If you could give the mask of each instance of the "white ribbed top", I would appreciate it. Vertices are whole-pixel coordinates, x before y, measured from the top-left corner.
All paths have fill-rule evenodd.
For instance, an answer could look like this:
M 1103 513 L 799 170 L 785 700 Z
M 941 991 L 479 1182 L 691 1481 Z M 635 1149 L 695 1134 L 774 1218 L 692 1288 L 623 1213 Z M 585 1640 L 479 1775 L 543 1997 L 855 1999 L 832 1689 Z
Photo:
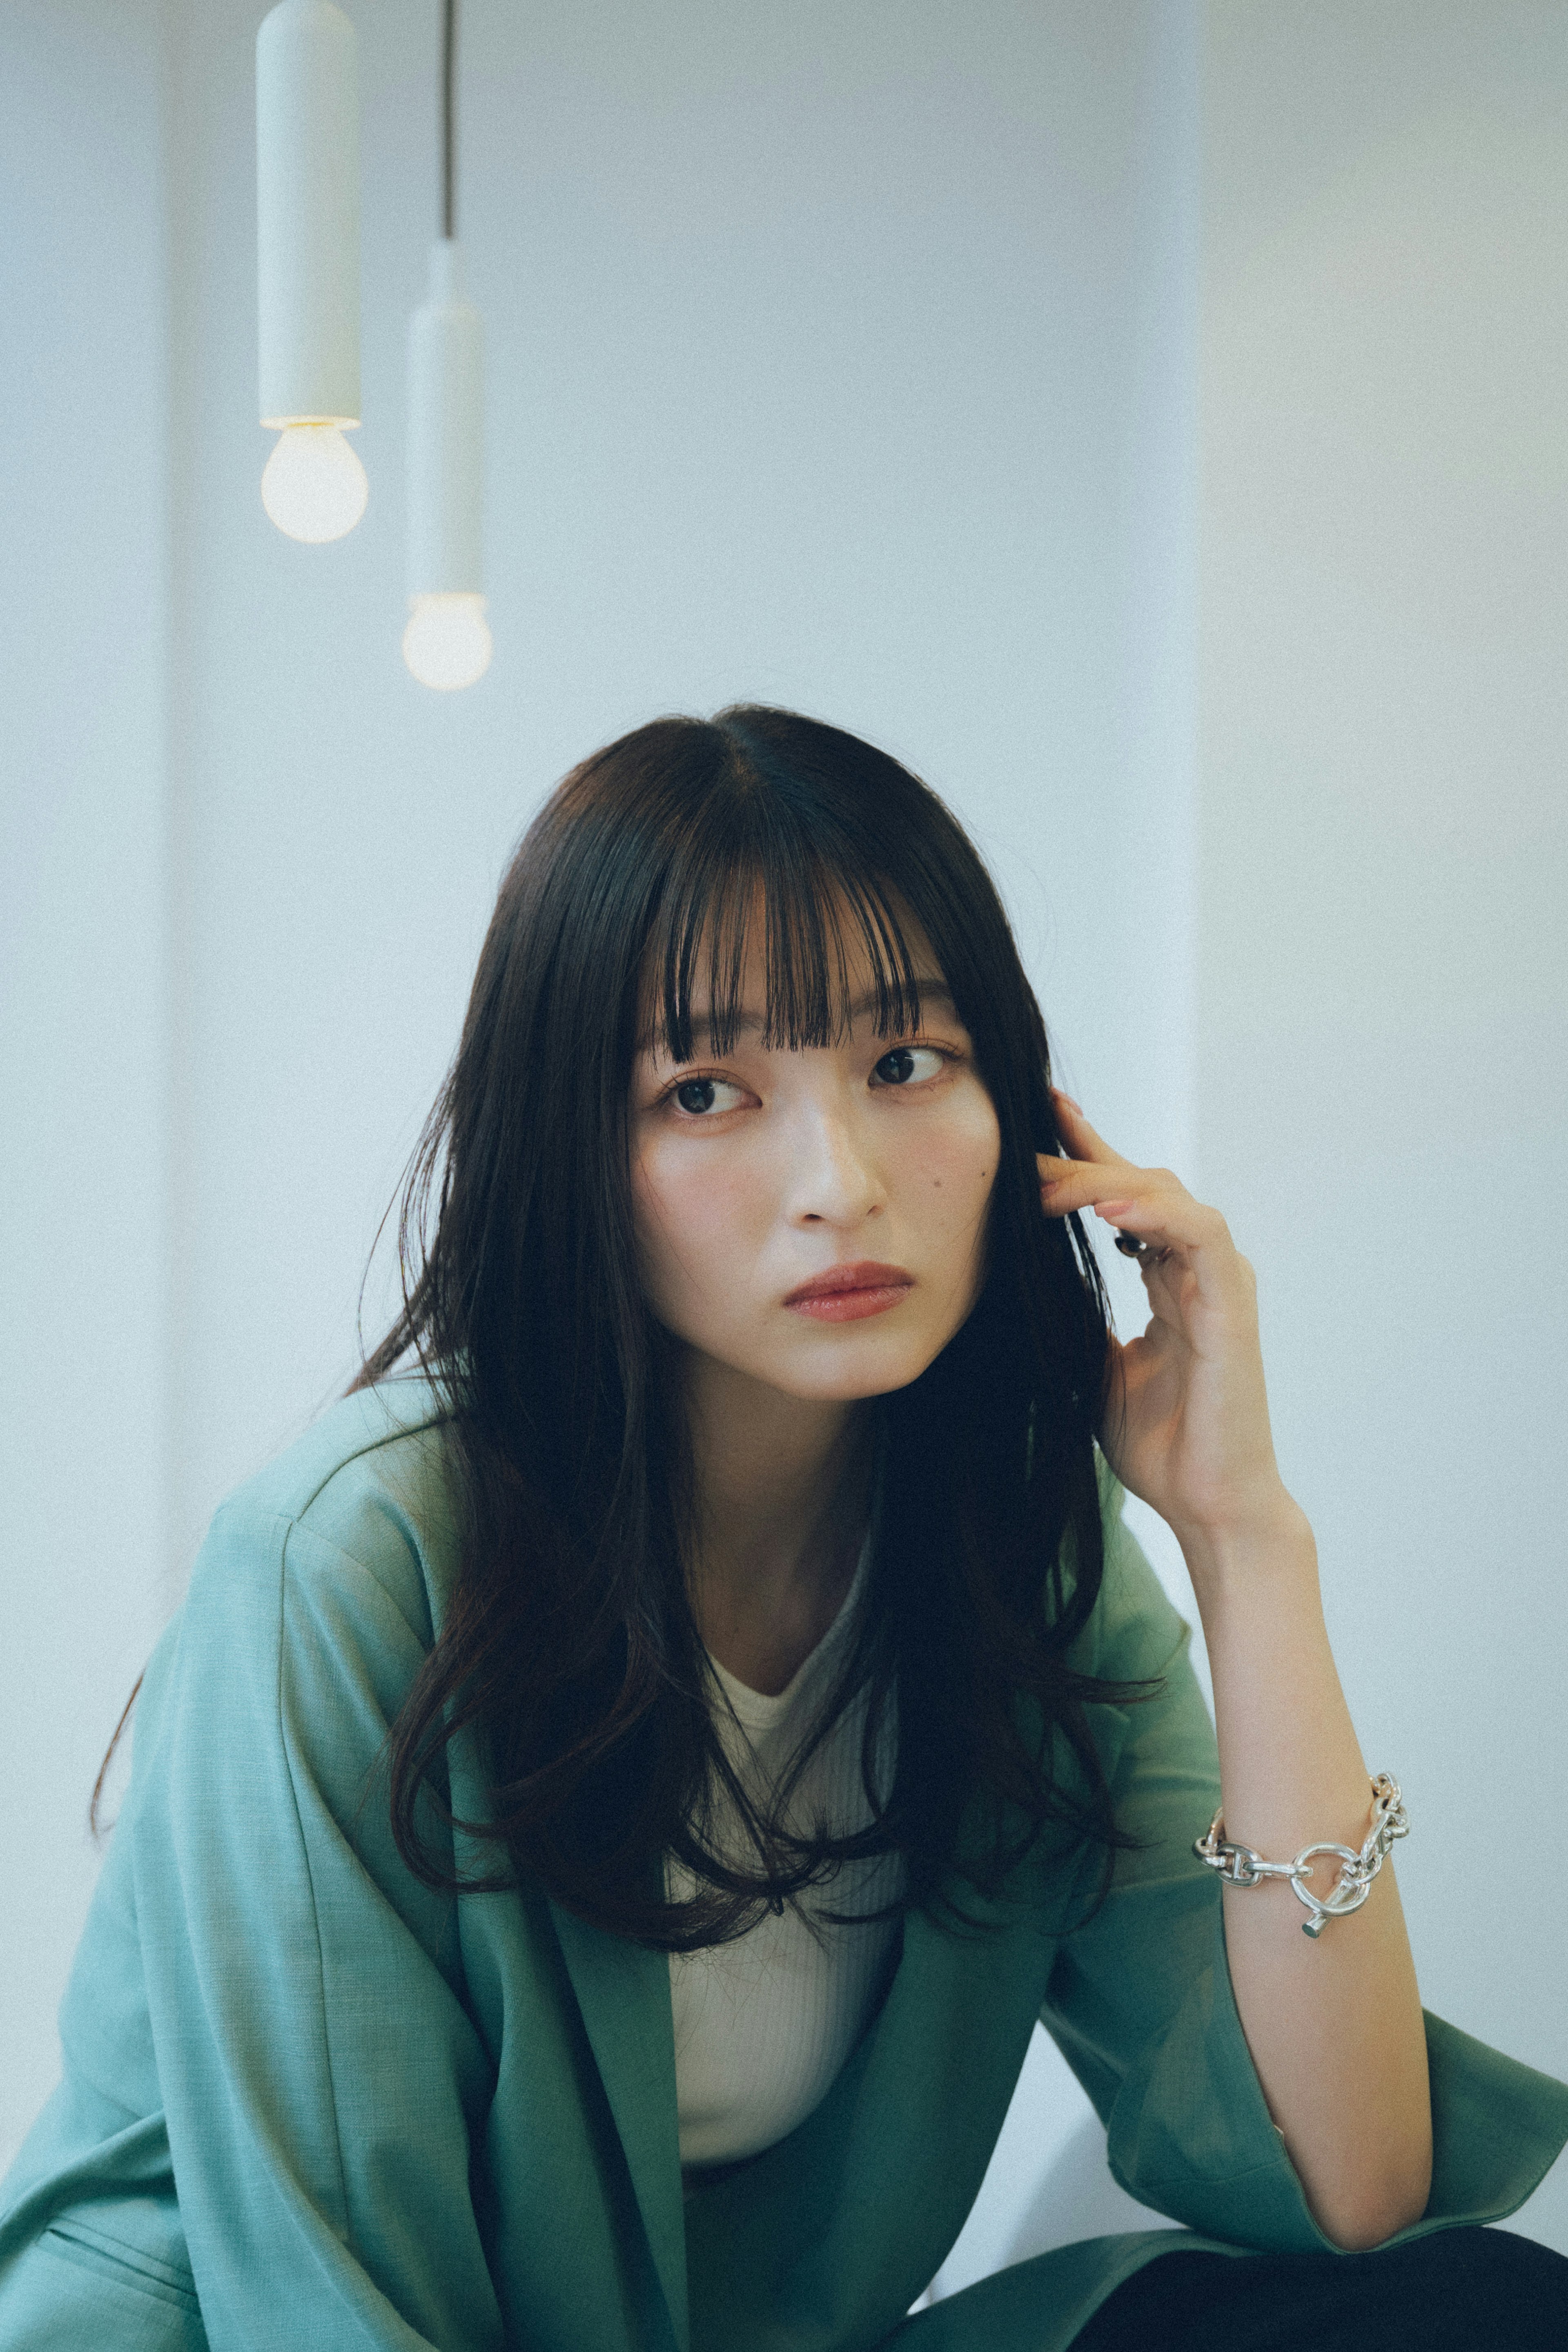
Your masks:
M 680 2153 L 682 2166 L 715 2164 L 756 2154 L 796 2128 L 825 2095 L 883 1990 L 897 1931 L 895 1920 L 854 1927 L 812 1926 L 790 1906 L 779 1917 L 768 1914 L 736 1942 L 670 1958 Z M 869 1538 L 847 1597 L 832 1624 L 782 1693 L 770 1696 L 752 1691 L 712 1662 L 730 1713 L 719 1712 L 718 1728 L 728 1758 L 749 1793 L 767 1794 L 790 1762 L 837 1671 L 863 1593 L 870 1553 Z M 790 1801 L 789 1822 L 802 1828 L 823 1816 L 840 1834 L 862 1826 L 870 1816 L 859 1769 L 865 1701 L 862 1693 L 847 1709 L 810 1764 Z M 800 1898 L 806 1912 L 869 1910 L 894 1898 L 902 1882 L 902 1862 L 895 1854 L 841 1865 L 832 1878 Z M 670 1862 L 665 1879 L 672 1899 L 690 1899 L 695 1886 L 689 1874 Z M 727 1851 L 722 1812 L 716 1826 L 716 1850 Z

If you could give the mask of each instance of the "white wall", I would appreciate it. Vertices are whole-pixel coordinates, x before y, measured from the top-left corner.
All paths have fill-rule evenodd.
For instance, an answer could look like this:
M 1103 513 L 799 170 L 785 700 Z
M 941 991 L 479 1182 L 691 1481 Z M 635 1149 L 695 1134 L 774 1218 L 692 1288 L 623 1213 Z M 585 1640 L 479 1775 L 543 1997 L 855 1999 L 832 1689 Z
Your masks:
M 57 2074 L 53 2009 L 97 1870 L 84 1816 L 99 1755 L 160 1624 L 168 1393 L 164 1177 L 166 763 L 164 754 L 165 344 L 159 16 L 151 0 L 9 0 L 0 18 L 0 1159 L 6 1340 L 0 1360 L 0 2162 Z
M 1568 812 L 1563 761 L 1568 621 L 1568 10 L 1516 0 L 1328 0 L 1267 9 L 1220 0 L 1207 11 L 1205 123 L 1197 1122 L 1204 1181 L 1259 1267 L 1280 1457 L 1318 1533 L 1331 1628 L 1369 1765 L 1401 1774 L 1416 1826 L 1399 1867 L 1427 2004 L 1534 2064 L 1568 2075 L 1568 1881 L 1553 1859 L 1568 1770 L 1568 1550 L 1561 1497 L 1568 1467 Z M 1568 2249 L 1568 2168 L 1560 2164 L 1524 2224 Z

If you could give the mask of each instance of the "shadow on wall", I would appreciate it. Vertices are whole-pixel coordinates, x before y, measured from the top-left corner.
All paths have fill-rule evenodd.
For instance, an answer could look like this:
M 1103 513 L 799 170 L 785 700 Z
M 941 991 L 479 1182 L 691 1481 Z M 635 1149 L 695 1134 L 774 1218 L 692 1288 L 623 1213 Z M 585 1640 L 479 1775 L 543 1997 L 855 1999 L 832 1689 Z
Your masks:
M 1008 2264 L 1023 2261 L 1078 2240 L 1155 2228 L 1176 2229 L 1168 2218 L 1134 2200 L 1116 2182 L 1108 2169 L 1105 2131 L 1092 2113 L 1082 2117 L 1045 2172 L 1004 2256 Z
M 1140 2205 L 1117 2186 L 1107 2168 L 1105 2131 L 1055 2044 L 1044 2029 L 1037 2026 L 988 2169 L 964 2228 L 929 2291 L 930 2301 L 941 2300 L 1002 2268 L 1080 2240 L 1152 2228 L 1173 2229 L 1169 2218 Z

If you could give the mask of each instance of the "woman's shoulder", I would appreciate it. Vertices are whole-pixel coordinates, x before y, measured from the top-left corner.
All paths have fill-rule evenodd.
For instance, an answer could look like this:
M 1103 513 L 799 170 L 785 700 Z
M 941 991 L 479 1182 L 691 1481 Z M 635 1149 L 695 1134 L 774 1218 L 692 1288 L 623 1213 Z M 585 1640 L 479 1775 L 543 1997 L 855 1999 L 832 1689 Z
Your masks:
M 422 1375 L 392 1379 L 339 1399 L 275 1459 L 233 1491 L 219 1507 L 192 1576 L 188 1603 L 199 1608 L 218 1597 L 211 1588 L 282 1573 L 313 1587 L 353 1585 L 369 1578 L 428 1646 L 456 1574 L 459 1545 L 448 1408 L 439 1390 Z

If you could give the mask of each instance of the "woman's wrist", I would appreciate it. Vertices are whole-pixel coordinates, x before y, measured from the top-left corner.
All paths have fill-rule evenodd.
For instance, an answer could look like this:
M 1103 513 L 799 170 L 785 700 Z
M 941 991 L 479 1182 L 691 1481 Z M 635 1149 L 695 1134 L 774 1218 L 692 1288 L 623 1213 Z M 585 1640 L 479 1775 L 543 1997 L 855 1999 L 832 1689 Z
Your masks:
M 1238 1599 L 1278 1593 L 1281 1584 L 1317 1586 L 1317 1553 L 1312 1529 L 1304 1512 L 1281 1483 L 1220 1525 L 1176 1529 L 1196 1596 L 1207 1622 L 1210 1609 L 1226 1610 Z

